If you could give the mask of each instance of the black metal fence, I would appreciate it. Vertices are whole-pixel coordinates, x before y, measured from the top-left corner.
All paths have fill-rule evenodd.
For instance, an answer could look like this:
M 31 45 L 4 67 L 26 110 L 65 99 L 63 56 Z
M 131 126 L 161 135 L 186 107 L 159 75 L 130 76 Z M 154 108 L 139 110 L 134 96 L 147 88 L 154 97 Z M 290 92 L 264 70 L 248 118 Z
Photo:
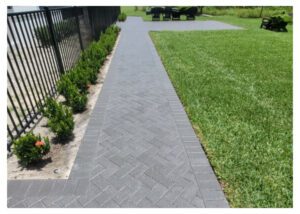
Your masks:
M 51 8 L 43 7 L 42 10 L 29 12 L 11 13 L 7 15 L 7 55 L 8 65 L 7 69 L 8 85 L 7 91 L 8 99 L 7 111 L 8 115 L 7 129 L 8 133 L 8 150 L 12 140 L 17 138 L 26 131 L 31 129 L 35 123 L 39 120 L 40 116 L 38 105 L 44 103 L 46 97 L 57 95 L 56 88 L 56 83 L 62 74 L 72 68 L 79 58 L 81 50 L 88 46 L 91 41 L 99 38 L 101 31 L 105 30 L 107 27 L 117 21 L 117 17 L 120 12 L 120 7 L 69 7 Z

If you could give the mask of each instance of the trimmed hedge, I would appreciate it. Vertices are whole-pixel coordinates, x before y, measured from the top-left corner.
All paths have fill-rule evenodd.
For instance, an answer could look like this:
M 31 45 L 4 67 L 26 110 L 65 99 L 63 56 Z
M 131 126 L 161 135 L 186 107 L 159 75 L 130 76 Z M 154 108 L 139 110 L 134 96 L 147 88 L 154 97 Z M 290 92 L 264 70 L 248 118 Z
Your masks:
M 109 26 L 100 36 L 99 41 L 93 41 L 81 54 L 80 58 L 75 66 L 67 72 L 61 78 L 58 83 L 58 93 L 65 97 L 66 101 L 66 105 L 70 106 L 74 112 L 80 112 L 84 110 L 87 102 L 88 84 L 96 84 L 99 71 L 105 60 L 107 55 L 112 51 L 114 45 L 120 30 L 117 26 Z
M 123 22 L 127 19 L 127 15 L 126 14 L 122 12 L 122 14 L 121 12 L 118 16 L 118 21 Z

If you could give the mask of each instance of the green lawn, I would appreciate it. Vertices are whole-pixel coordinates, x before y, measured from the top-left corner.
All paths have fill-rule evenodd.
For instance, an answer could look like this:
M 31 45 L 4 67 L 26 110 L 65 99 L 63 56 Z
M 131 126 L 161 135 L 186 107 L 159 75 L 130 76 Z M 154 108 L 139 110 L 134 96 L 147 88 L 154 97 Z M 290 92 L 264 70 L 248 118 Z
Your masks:
M 203 144 L 212 165 L 223 187 L 227 197 L 232 207 L 292 207 L 293 192 L 292 153 L 292 49 L 292 27 L 289 25 L 289 33 L 277 33 L 259 29 L 260 19 L 241 19 L 234 17 L 217 17 L 209 18 L 199 17 L 198 19 L 209 19 L 222 21 L 242 26 L 245 30 L 201 31 L 177 32 L 151 32 L 150 34 L 160 55 L 164 65 L 175 88 L 196 131 Z
M 121 8 L 121 12 L 127 13 L 125 14 L 128 16 L 137 16 L 142 17 L 144 21 L 151 21 L 152 19 L 150 15 L 146 15 L 146 12 L 144 11 L 139 10 L 135 10 L 135 7 L 133 6 L 122 6 Z

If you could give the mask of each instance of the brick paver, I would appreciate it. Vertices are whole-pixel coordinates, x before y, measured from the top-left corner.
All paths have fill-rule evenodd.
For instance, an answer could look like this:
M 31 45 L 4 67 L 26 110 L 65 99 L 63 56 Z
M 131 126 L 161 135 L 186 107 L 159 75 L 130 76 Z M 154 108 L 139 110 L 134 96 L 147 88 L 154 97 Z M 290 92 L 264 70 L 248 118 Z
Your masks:
M 210 29 L 215 25 L 217 29 L 234 29 L 235 27 L 217 22 L 200 23 L 196 22 L 168 22 L 168 25 L 157 23 L 144 23 L 140 18 L 128 17 L 127 21 L 121 24 L 122 29 L 120 40 L 113 58 L 101 93 L 93 111 L 69 178 L 65 180 L 8 180 L 8 207 L 228 207 L 228 204 L 203 150 L 192 128 L 182 105 L 179 100 L 148 34 L 150 29 L 163 29 L 163 26 L 170 26 L 164 29 L 182 29 L 186 28 L 195 30 Z

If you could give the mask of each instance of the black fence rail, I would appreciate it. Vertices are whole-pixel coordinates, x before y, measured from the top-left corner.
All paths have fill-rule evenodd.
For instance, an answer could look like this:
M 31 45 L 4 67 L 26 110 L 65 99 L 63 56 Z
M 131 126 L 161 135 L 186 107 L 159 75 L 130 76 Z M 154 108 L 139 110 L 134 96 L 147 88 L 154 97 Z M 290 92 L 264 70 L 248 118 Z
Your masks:
M 32 128 L 40 118 L 39 104 L 43 105 L 46 98 L 57 95 L 56 84 L 62 74 L 72 68 L 79 58 L 81 50 L 87 47 L 92 40 L 98 39 L 102 31 L 115 22 L 120 12 L 120 7 L 67 7 L 53 8 L 43 7 L 43 9 L 36 11 L 13 13 L 7 14 L 7 55 L 8 65 L 7 69 L 8 85 L 7 91 L 8 99 L 7 113 L 8 113 L 7 129 L 8 133 L 8 151 L 10 148 L 11 141 L 17 138 L 23 133 Z

